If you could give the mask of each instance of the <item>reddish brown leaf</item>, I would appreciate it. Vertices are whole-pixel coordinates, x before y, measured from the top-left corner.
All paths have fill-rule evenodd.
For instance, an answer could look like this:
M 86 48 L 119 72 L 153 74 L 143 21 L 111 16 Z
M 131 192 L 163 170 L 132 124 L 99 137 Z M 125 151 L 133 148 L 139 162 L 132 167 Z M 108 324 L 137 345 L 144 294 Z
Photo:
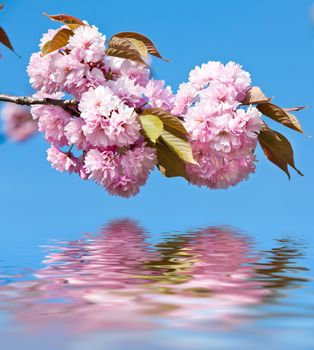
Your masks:
M 14 49 L 5 31 L 1 26 L 0 29 L 0 43 L 1 43 L 11 50 L 12 51 L 14 52 Z
M 264 123 L 263 127 L 261 131 L 258 136 L 258 140 L 267 158 L 273 163 L 283 170 L 287 174 L 290 180 L 290 174 L 288 169 L 288 165 L 289 165 L 298 172 L 299 175 L 304 176 L 295 166 L 294 161 L 293 149 L 289 141 L 281 134 L 271 129 Z
M 163 58 L 160 54 L 153 42 L 150 39 L 143 35 L 139 33 L 133 32 L 121 32 L 114 35 L 114 37 L 116 37 L 123 38 L 129 40 L 135 44 L 135 46 L 137 46 L 135 42 L 132 40 L 137 40 L 145 45 L 147 50 L 150 54 L 166 61 L 169 62 L 169 61 Z
M 135 46 L 131 42 L 126 39 L 122 38 L 118 38 L 114 36 L 109 41 L 109 47 L 106 52 L 107 55 L 132 60 L 144 65 L 148 65 L 147 64 L 142 58 L 139 52 Z
M 44 56 L 61 48 L 67 45 L 71 36 L 74 34 L 72 30 L 64 28 L 62 28 L 56 33 L 54 37 L 43 46 L 41 51 L 43 56 Z
M 289 108 L 284 108 L 282 109 L 286 112 L 290 112 L 299 111 L 303 109 L 308 108 L 308 106 L 298 106 Z
M 258 110 L 263 114 L 276 121 L 288 127 L 301 133 L 303 133 L 302 127 L 301 126 L 299 122 L 295 116 L 287 112 L 283 109 L 278 106 L 271 103 L 262 103 L 257 105 Z
M 85 25 L 85 23 L 81 21 L 81 20 L 69 15 L 61 14 L 54 15 L 50 15 L 46 13 L 42 13 L 46 16 L 51 19 L 51 20 L 60 22 L 65 24 L 72 30 L 82 25 Z
M 243 105 L 246 105 L 264 103 L 268 102 L 272 99 L 267 97 L 266 96 L 259 87 L 255 86 L 253 86 L 247 91 L 245 99 L 242 102 Z
M 1 11 L 4 7 L 4 4 L 0 4 L 0 9 Z

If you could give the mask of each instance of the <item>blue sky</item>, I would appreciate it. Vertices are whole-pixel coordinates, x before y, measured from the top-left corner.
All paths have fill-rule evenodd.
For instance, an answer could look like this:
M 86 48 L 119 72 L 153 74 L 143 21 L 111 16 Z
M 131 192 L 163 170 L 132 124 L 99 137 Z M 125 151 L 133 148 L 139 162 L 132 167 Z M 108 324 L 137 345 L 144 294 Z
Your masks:
M 302 178 L 292 171 L 292 180 L 288 181 L 286 175 L 267 161 L 259 149 L 257 172 L 247 181 L 232 189 L 216 191 L 190 186 L 182 179 L 165 179 L 156 171 L 138 196 L 127 200 L 107 195 L 102 189 L 92 182 L 84 182 L 74 176 L 62 174 L 50 168 L 46 160 L 47 145 L 40 135 L 23 144 L 0 144 L 1 164 L 0 180 L 1 226 L 1 241 L 0 254 L 5 255 L 14 249 L 22 252 L 25 247 L 33 247 L 52 238 L 64 238 L 77 237 L 81 233 L 94 231 L 109 219 L 127 217 L 135 219 L 153 233 L 170 230 L 177 230 L 214 224 L 225 224 L 235 226 L 261 239 L 279 234 L 301 235 L 310 241 L 313 229 L 314 175 L 313 155 L 314 113 L 314 25 L 310 20 L 311 1 L 276 0 L 254 1 L 245 0 L 177 1 L 141 1 L 93 0 L 85 1 L 77 0 L 57 1 L 7 0 L 5 10 L 0 13 L 1 26 L 5 28 L 22 60 L 18 58 L 6 49 L 1 47 L 3 57 L 0 62 L 0 91 L 15 94 L 32 94 L 25 70 L 30 54 L 35 51 L 42 33 L 58 25 L 44 16 L 41 12 L 70 14 L 96 25 L 109 37 L 118 31 L 137 31 L 150 37 L 157 45 L 164 57 L 171 59 L 171 64 L 153 59 L 153 64 L 157 77 L 163 79 L 176 90 L 180 82 L 185 81 L 189 72 L 194 66 L 210 60 L 219 60 L 225 63 L 231 60 L 238 62 L 251 73 L 253 84 L 261 87 L 268 96 L 275 96 L 274 102 L 284 107 L 307 104 L 313 107 L 297 113 L 306 133 L 301 135 L 272 123 L 277 130 L 285 133 L 294 145 L 296 164 L 306 176 Z

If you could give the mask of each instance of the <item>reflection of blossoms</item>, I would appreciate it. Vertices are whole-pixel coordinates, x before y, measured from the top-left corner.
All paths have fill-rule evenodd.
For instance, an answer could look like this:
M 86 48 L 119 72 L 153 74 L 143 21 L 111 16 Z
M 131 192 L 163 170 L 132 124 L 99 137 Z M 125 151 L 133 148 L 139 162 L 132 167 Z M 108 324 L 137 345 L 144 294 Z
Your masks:
M 29 110 L 29 108 L 20 106 L 15 104 L 6 103 L 1 111 L 1 115 L 3 122 L 3 128 L 5 133 L 8 138 L 12 140 L 17 142 L 26 140 L 36 132 L 38 128 L 37 122 L 33 120 L 32 116 Z
M 214 227 L 168 238 L 153 247 L 146 242 L 146 233 L 135 223 L 127 219 L 110 223 L 97 235 L 88 235 L 83 239 L 64 243 L 60 246 L 52 247 L 44 262 L 45 267 L 35 272 L 36 280 L 21 283 L 11 284 L 9 288 L 4 287 L 0 288 L 0 296 L 5 297 L 7 308 L 11 303 L 19 305 L 14 312 L 18 320 L 33 325 L 42 326 L 45 322 L 66 324 L 75 331 L 100 330 L 119 327 L 138 328 L 153 326 L 153 315 L 157 314 L 175 325 L 198 327 L 210 321 L 220 321 L 230 325 L 237 322 L 236 312 L 242 306 L 260 304 L 269 293 L 263 282 L 257 280 L 254 265 L 257 259 L 250 252 L 250 245 L 246 238 L 227 229 Z

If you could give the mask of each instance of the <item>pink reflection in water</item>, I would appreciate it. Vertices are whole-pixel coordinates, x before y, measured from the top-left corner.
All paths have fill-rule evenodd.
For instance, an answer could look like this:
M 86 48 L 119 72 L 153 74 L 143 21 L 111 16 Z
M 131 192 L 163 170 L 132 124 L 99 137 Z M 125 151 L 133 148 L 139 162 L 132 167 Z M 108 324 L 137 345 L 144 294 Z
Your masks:
M 250 242 L 246 237 L 238 234 L 229 229 L 212 227 L 187 234 L 169 235 L 160 244 L 152 245 L 147 243 L 145 231 L 134 222 L 129 220 L 113 221 L 106 226 L 96 235 L 86 235 L 82 240 L 65 242 L 56 247 L 51 247 L 44 263 L 47 266 L 33 273 L 37 279 L 25 282 L 16 282 L 0 288 L 0 299 L 6 302 L 2 308 L 10 311 L 19 322 L 28 325 L 30 329 L 55 325 L 76 332 L 126 328 L 137 329 L 156 327 L 160 321 L 180 326 L 202 327 L 213 321 L 225 328 L 237 323 L 244 306 L 257 305 L 270 293 L 264 283 L 257 282 L 254 267 L 257 257 L 252 256 Z

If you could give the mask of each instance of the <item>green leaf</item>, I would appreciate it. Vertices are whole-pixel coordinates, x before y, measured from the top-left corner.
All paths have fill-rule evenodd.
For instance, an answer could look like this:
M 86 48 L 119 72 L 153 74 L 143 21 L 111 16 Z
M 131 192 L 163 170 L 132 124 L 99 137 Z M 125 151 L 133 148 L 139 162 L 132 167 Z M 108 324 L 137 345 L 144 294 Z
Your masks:
M 70 37 L 74 34 L 72 30 L 64 28 L 58 31 L 53 38 L 44 45 L 41 51 L 43 56 L 44 56 L 61 48 L 62 48 L 68 44 Z
M 275 121 L 280 123 L 287 127 L 288 127 L 301 133 L 303 133 L 302 127 L 297 119 L 294 115 L 289 113 L 283 109 L 278 106 L 271 103 L 261 103 L 256 106 L 259 111 L 266 116 L 274 120 Z
M 141 115 L 150 114 L 157 116 L 164 124 L 169 131 L 169 127 L 170 128 L 177 131 L 182 134 L 186 136 L 187 132 L 184 126 L 177 116 L 171 114 L 159 108 L 147 108 Z
M 177 154 L 162 141 L 158 141 L 156 144 L 157 157 L 158 163 L 157 167 L 162 174 L 167 177 L 182 177 L 189 181 L 186 173 L 185 164 L 183 160 L 179 158 Z
M 190 144 L 184 135 L 178 133 L 174 134 L 166 130 L 163 130 L 161 134 L 161 139 L 183 160 L 189 163 L 194 164 L 199 164 L 194 160 L 192 150 Z
M 51 20 L 60 22 L 66 24 L 69 28 L 73 30 L 80 26 L 84 25 L 86 24 L 82 21 L 72 16 L 63 14 L 51 15 L 50 15 L 46 13 L 42 13 L 46 16 L 51 19 Z
M 113 36 L 109 41 L 109 47 L 106 52 L 106 55 L 109 56 L 117 57 L 132 60 L 144 65 L 148 64 L 143 60 L 141 55 L 135 45 L 126 39 Z
M 266 96 L 259 87 L 255 86 L 253 86 L 248 90 L 244 99 L 242 102 L 243 105 L 257 104 L 262 103 L 266 103 L 270 101 L 272 99 L 267 97 Z
M 163 124 L 161 120 L 156 116 L 154 115 L 147 114 L 143 115 L 140 115 L 139 118 L 144 131 L 148 138 L 154 143 L 156 142 L 156 141 L 160 136 L 163 130 Z
M 148 38 L 144 35 L 139 33 L 133 32 L 121 32 L 116 34 L 115 33 L 114 37 L 123 38 L 128 40 L 134 43 L 136 47 L 140 47 L 142 48 L 138 51 L 141 52 L 141 51 L 145 54 L 146 52 L 146 55 L 142 55 L 143 57 L 147 57 L 147 52 L 154 56 L 155 56 L 168 62 L 169 61 L 165 59 L 161 56 L 153 42 Z M 146 49 L 144 52 L 143 47 L 144 45 Z M 140 42 L 141 44 L 138 43 Z
M 258 140 L 266 156 L 270 161 L 276 165 L 286 173 L 290 180 L 290 174 L 288 169 L 288 165 L 295 169 L 299 175 L 303 176 L 303 174 L 295 167 L 293 151 L 292 147 L 289 141 L 281 134 L 271 129 L 264 123 L 263 127 L 258 136 Z

